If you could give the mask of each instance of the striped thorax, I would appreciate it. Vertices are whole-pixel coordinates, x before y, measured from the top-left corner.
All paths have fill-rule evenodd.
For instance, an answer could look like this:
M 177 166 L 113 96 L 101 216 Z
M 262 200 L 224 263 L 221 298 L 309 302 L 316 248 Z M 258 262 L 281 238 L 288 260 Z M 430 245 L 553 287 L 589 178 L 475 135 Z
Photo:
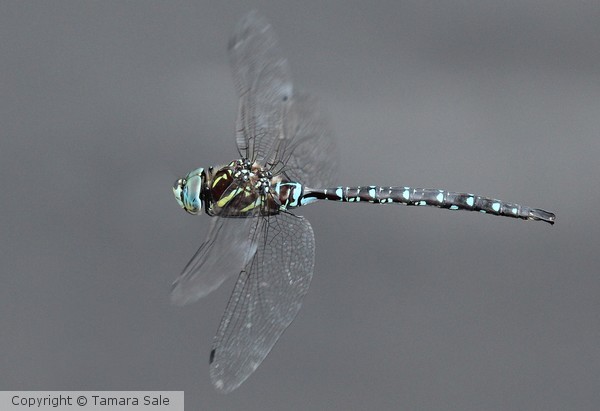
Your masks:
M 199 168 L 191 172 L 184 178 L 179 179 L 174 183 L 173 191 L 176 199 L 181 207 L 191 214 L 200 214 L 204 211 L 207 215 L 226 217 L 249 217 L 261 215 L 275 215 L 282 211 L 298 207 L 303 193 L 302 184 L 290 181 L 281 174 L 273 176 L 271 172 L 256 162 L 252 163 L 246 159 L 238 159 L 225 166 L 216 168 L 212 167 L 207 170 Z

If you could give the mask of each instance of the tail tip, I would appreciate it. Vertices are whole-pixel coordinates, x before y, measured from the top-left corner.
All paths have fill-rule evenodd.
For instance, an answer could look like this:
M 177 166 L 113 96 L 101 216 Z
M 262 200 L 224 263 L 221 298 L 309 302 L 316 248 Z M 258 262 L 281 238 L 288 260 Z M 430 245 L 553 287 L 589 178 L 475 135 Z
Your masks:
M 539 221 L 543 221 L 548 223 L 552 225 L 555 223 L 556 218 L 555 214 L 541 209 L 531 209 L 529 213 L 529 219 Z

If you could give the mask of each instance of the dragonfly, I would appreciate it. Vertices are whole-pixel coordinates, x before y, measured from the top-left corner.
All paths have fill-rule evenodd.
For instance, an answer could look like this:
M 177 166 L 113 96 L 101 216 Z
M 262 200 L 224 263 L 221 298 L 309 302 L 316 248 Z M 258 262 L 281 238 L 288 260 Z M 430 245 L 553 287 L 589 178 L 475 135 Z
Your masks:
M 216 390 L 227 394 L 237 388 L 255 371 L 296 316 L 312 279 L 315 260 L 315 241 L 312 227 L 307 219 L 292 212 L 297 208 L 322 200 L 378 204 L 398 204 L 410 206 L 431 206 L 453 210 L 466 210 L 519 219 L 541 221 L 554 224 L 556 215 L 549 212 L 474 194 L 422 188 L 367 186 L 335 186 L 333 182 L 339 162 L 336 144 L 326 120 L 315 98 L 293 87 L 288 61 L 284 58 L 272 27 L 263 16 L 254 11 L 246 15 L 237 25 L 228 45 L 228 53 L 239 100 L 235 137 L 239 158 L 223 166 L 196 169 L 174 182 L 173 193 L 180 207 L 192 215 L 208 215 L 212 218 L 206 239 L 172 285 L 171 300 L 180 305 L 191 303 L 214 291 L 227 279 L 237 275 L 237 280 L 216 334 L 210 356 L 210 376 Z

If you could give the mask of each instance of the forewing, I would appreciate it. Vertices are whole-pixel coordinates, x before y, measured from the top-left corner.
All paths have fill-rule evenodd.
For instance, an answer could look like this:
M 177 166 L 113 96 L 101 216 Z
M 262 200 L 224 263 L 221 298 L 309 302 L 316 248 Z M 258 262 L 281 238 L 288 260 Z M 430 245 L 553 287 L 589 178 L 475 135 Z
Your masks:
M 287 61 L 280 51 L 276 36 L 270 24 L 256 12 L 251 12 L 239 22 L 229 42 L 229 55 L 235 83 L 239 97 L 239 110 L 236 125 L 236 140 L 240 154 L 253 161 L 257 161 L 264 165 L 272 161 L 277 140 L 282 136 L 283 121 L 292 92 L 291 75 Z
M 205 296 L 220 286 L 227 278 L 239 273 L 246 263 L 253 257 L 257 247 L 252 243 L 250 235 L 251 226 L 256 223 L 249 219 L 223 218 L 215 217 L 211 219 L 211 224 L 205 241 L 185 267 L 181 274 L 172 285 L 171 300 L 174 304 L 183 305 L 193 302 Z
M 229 392 L 235 389 L 253 373 L 270 351 L 283 332 L 292 322 L 301 306 L 303 298 L 308 290 L 314 267 L 314 236 L 311 226 L 306 219 L 289 214 L 280 215 L 257 219 L 257 224 L 252 233 L 256 238 L 258 246 L 254 257 L 240 274 L 216 335 L 211 354 L 211 378 L 218 391 Z

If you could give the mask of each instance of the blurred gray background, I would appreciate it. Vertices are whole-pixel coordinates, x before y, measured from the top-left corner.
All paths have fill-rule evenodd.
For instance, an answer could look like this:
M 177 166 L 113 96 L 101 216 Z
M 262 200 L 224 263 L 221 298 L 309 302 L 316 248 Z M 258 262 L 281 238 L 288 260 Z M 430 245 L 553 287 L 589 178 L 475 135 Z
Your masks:
M 0 7 L 0 279 L 0 390 L 184 390 L 188 410 L 345 409 L 466 410 L 596 410 L 600 401 L 599 171 L 600 167 L 600 3 L 595 1 L 283 1 L 127 1 L 3 1 Z M 296 83 L 316 94 L 326 107 L 341 148 L 340 185 L 411 185 L 477 193 L 557 212 L 557 225 L 434 209 L 323 203 L 300 210 L 313 223 L 317 244 L 315 277 L 300 314 L 256 373 L 235 392 L 225 397 L 213 391 L 208 374 L 208 358 L 213 337 L 232 288 L 232 280 L 201 302 L 181 308 L 169 304 L 170 285 L 204 238 L 209 218 L 188 216 L 175 203 L 170 189 L 175 178 L 197 167 L 222 164 L 237 157 L 233 135 L 237 100 L 229 70 L 226 43 L 235 23 L 250 9 L 257 9 L 271 21 L 290 62 Z

